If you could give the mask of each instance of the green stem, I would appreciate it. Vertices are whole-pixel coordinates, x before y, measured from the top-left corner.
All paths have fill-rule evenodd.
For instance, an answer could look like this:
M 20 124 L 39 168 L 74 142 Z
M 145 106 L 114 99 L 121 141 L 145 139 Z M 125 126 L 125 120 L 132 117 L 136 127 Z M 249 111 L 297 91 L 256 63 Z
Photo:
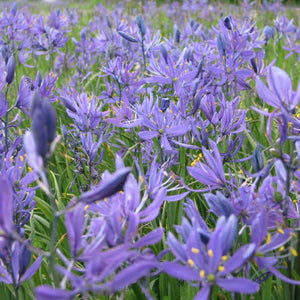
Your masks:
M 5 152 L 7 155 L 8 149 L 8 115 L 10 111 L 11 110 L 8 110 L 5 116 L 5 122 L 4 120 L 5 128 Z M 10 85 L 8 84 L 7 84 L 5 92 L 5 101 L 7 101 L 7 97 L 8 91 Z
M 287 176 L 286 177 L 286 184 L 285 191 L 286 189 L 286 194 L 283 205 L 283 210 L 284 222 L 285 226 L 288 226 L 288 220 L 289 198 L 289 194 L 291 182 L 291 176 L 293 160 L 294 150 L 294 142 L 292 141 L 290 152 L 290 155 L 289 162 L 286 163 L 284 160 L 283 163 L 284 164 Z
M 51 237 L 49 251 L 50 252 L 49 257 L 50 272 L 51 272 L 55 287 L 59 286 L 58 285 L 58 280 L 57 273 L 55 269 L 55 253 L 56 247 L 57 229 L 58 223 L 57 206 L 53 195 L 52 192 L 48 193 L 48 199 L 49 197 L 52 213 L 52 218 Z M 51 191 L 51 189 L 49 183 L 49 179 L 47 183 L 48 190 Z
M 144 38 L 142 38 L 141 46 L 142 50 L 143 60 L 143 68 L 145 72 L 146 69 L 146 59 L 145 55 L 144 42 Z

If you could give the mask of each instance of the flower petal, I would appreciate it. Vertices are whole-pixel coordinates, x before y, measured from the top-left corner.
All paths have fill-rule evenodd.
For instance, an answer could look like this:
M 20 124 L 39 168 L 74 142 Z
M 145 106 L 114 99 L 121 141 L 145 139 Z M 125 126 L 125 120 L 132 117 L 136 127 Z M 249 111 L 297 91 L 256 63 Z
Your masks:
M 231 292 L 246 293 L 255 293 L 259 291 L 259 284 L 245 278 L 238 278 L 226 279 L 220 278 L 216 280 L 216 282 L 220 288 L 224 288 L 223 289 Z

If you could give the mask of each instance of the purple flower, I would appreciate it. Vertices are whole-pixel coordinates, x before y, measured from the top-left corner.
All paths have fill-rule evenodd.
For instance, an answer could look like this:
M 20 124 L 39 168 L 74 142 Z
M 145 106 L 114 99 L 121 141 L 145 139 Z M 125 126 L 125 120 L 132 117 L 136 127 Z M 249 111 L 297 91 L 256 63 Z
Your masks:
M 232 204 L 229 200 L 229 199 L 224 196 L 223 194 L 218 191 L 215 195 L 211 193 L 205 194 L 205 199 L 209 206 L 212 212 L 219 216 L 219 217 L 223 215 L 224 216 L 227 218 L 232 214 L 234 213 L 234 208 Z
M 28 115 L 29 115 L 29 111 L 30 105 L 33 95 L 34 89 L 35 91 L 35 86 L 33 80 L 30 78 L 23 75 L 21 79 L 21 81 L 19 91 L 16 102 L 16 106 L 21 110 Z
M 81 241 L 84 228 L 84 208 L 82 205 L 78 205 L 76 209 L 72 211 L 67 213 L 65 221 L 69 240 L 71 253 L 72 257 L 76 257 L 76 256 L 81 249 L 82 245 Z
M 29 165 L 31 166 L 33 170 L 34 170 L 41 175 L 43 172 L 44 163 L 43 159 L 39 154 L 37 151 L 35 140 L 32 133 L 28 131 L 27 131 L 24 136 L 24 146 L 28 157 L 27 157 Z
M 97 131 L 97 127 L 101 124 L 102 118 L 110 112 L 103 111 L 103 104 L 99 104 L 98 98 L 93 95 L 89 96 L 85 93 L 80 94 L 74 89 L 70 89 L 70 90 L 66 88 L 65 90 L 61 91 L 62 102 L 66 106 L 67 110 L 67 114 L 73 119 L 75 124 L 79 131 L 86 132 L 90 131 L 95 132 Z
M 226 184 L 226 181 L 224 173 L 222 159 L 216 143 L 212 141 L 210 141 L 211 146 L 214 154 L 214 156 L 206 149 L 203 147 L 202 149 L 204 158 L 206 163 L 198 161 L 195 162 L 192 167 L 187 167 L 189 174 L 197 180 L 202 183 L 206 185 L 211 189 L 224 188 Z
M 126 181 L 127 177 L 131 171 L 131 169 L 129 168 L 123 168 L 119 170 L 118 170 L 114 173 L 110 175 L 106 174 L 106 175 L 97 187 L 96 187 L 90 191 L 84 193 L 79 197 L 79 201 L 85 203 L 91 203 L 96 201 L 101 200 L 114 194 L 122 190 L 123 186 Z
M 0 175 L 0 187 L 1 185 L 0 194 L 0 247 L 0 251 L 6 243 L 6 239 L 2 237 L 4 236 L 9 236 L 12 231 L 14 226 L 13 219 L 13 193 L 12 188 L 7 179 L 1 173 Z
M 88 293 L 88 292 L 101 294 L 117 292 L 136 282 L 141 278 L 148 275 L 152 270 L 158 267 L 158 261 L 150 248 L 144 248 L 159 242 L 162 238 L 164 230 L 160 227 L 142 236 L 138 233 L 139 225 L 147 223 L 156 218 L 159 213 L 161 205 L 166 197 L 166 189 L 160 189 L 151 203 L 145 209 L 145 197 L 140 201 L 140 187 L 128 168 L 124 168 L 124 164 L 119 157 L 116 163 L 119 170 L 111 175 L 105 173 L 102 184 L 94 190 L 83 194 L 83 198 L 96 200 L 92 203 L 88 202 L 78 204 L 74 209 L 66 214 L 66 224 L 71 251 L 71 262 L 61 252 L 59 254 L 66 267 L 56 266 L 60 273 L 64 275 L 65 279 L 69 279 L 74 291 Z M 72 292 L 64 294 L 60 289 L 53 292 L 67 298 Z M 38 288 L 37 293 L 51 291 L 47 286 Z M 75 261 L 80 261 L 80 266 L 75 265 Z M 104 201 L 97 201 L 103 197 L 105 197 Z M 123 192 L 118 192 L 121 187 Z
M 153 110 L 153 120 L 149 119 L 149 117 L 144 114 L 141 115 L 141 124 L 146 127 L 147 127 L 151 130 L 149 131 L 142 130 L 139 134 L 139 137 L 143 140 L 151 140 L 156 137 L 160 140 L 163 149 L 168 151 L 172 151 L 173 149 L 170 142 L 172 142 L 172 138 L 178 137 L 183 135 L 190 131 L 190 126 L 180 121 L 180 119 L 175 119 L 172 112 L 163 112 L 156 103 Z
M 6 266 L 0 259 L 0 281 L 8 284 L 12 284 L 16 283 L 17 286 L 20 286 L 20 284 L 29 279 L 34 275 L 39 268 L 42 262 L 42 256 L 40 256 L 28 267 L 30 259 L 31 254 L 28 249 L 23 248 L 30 242 L 26 241 L 22 246 L 17 242 L 12 243 L 11 250 L 12 253 L 10 258 L 3 258 L 6 260 L 10 260 L 12 261 L 7 261 Z M 9 264 L 13 267 L 13 272 L 5 267 Z
M 247 293 L 256 293 L 259 289 L 259 285 L 246 278 L 235 277 L 231 274 L 238 270 L 252 258 L 255 248 L 255 244 L 248 244 L 241 247 L 229 258 L 227 253 L 235 239 L 233 238 L 228 238 L 228 234 L 231 232 L 237 221 L 234 215 L 231 215 L 226 222 L 224 217 L 220 217 L 219 223 L 213 233 L 210 234 L 208 242 L 204 244 L 199 235 L 198 231 L 194 229 L 189 235 L 185 244 L 183 245 L 177 241 L 175 237 L 169 231 L 168 238 L 168 245 L 177 259 L 172 262 L 166 262 L 162 263 L 162 269 L 171 276 L 188 281 L 195 281 L 200 283 L 200 290 L 194 299 L 204 300 L 209 299 L 210 292 L 213 286 L 216 285 L 230 292 Z M 236 235 L 236 230 L 233 234 L 233 237 Z
M 294 92 L 292 88 L 292 83 L 290 78 L 287 73 L 283 70 L 277 67 L 273 66 L 269 70 L 267 77 L 268 87 L 265 85 L 259 76 L 256 79 L 256 86 L 258 94 L 266 103 L 276 108 L 279 108 L 282 112 L 286 112 L 292 114 L 295 108 L 299 104 L 300 96 L 300 83 L 298 86 L 297 92 Z

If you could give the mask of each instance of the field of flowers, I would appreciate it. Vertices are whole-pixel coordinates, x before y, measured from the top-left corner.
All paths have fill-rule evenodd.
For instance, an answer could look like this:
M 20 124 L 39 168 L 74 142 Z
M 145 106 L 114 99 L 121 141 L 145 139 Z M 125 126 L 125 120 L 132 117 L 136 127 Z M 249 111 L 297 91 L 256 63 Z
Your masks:
M 0 15 L 0 299 L 37 300 L 98 299 L 158 300 L 225 299 L 247 300 L 300 299 L 300 87 L 299 80 L 300 40 L 299 9 L 277 1 L 252 2 L 245 0 L 238 6 L 203 0 L 187 0 L 165 4 L 148 1 L 129 1 L 91 6 L 82 2 L 59 5 L 5 3 Z

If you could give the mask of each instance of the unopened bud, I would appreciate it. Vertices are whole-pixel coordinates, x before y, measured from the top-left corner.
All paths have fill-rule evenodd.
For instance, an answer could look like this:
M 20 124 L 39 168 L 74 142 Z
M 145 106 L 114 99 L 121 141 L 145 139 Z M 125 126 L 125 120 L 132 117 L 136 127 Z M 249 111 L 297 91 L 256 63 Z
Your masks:
M 9 60 L 8 58 L 7 67 L 6 65 L 7 69 L 6 82 L 7 84 L 11 84 L 14 78 L 15 71 L 16 67 L 14 56 L 10 56 Z

